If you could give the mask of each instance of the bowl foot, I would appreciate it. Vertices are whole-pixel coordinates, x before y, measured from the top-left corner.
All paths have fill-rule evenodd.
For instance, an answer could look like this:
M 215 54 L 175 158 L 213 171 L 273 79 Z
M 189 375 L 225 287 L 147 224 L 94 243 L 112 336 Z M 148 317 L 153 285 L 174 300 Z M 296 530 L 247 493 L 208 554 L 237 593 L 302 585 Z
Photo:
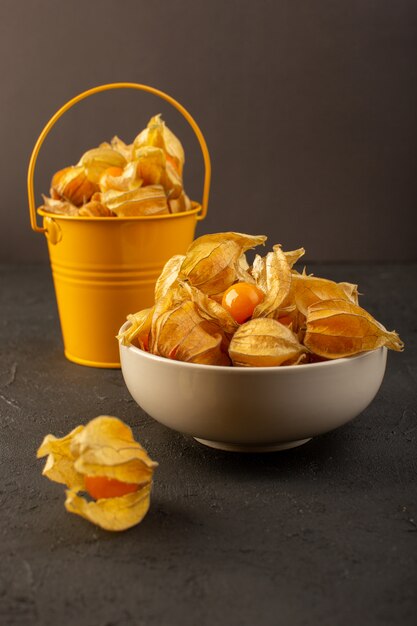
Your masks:
M 270 444 L 266 445 L 262 444 L 257 445 L 228 443 L 220 442 L 194 437 L 195 440 L 204 445 L 213 448 L 226 451 L 243 452 L 250 452 L 254 453 L 278 451 L 286 450 L 300 446 L 311 440 L 311 438 L 309 438 L 283 443 Z

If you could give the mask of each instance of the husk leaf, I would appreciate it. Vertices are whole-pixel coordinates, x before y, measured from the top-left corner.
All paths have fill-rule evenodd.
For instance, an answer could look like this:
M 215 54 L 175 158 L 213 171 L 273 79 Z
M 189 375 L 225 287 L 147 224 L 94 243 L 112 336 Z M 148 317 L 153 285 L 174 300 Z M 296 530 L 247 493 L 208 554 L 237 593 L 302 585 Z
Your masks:
M 139 178 L 137 170 L 137 163 L 133 161 L 127 164 L 119 176 L 114 176 L 107 170 L 104 171 L 100 179 L 100 191 L 105 192 L 110 190 L 121 191 L 130 191 L 142 186 L 143 182 L 141 178 Z
M 217 365 L 229 365 L 230 361 L 226 353 L 228 341 L 218 324 L 206 320 L 200 313 L 198 306 L 193 301 L 183 301 L 176 305 L 176 293 L 171 290 L 165 297 L 164 301 L 158 310 L 156 305 L 152 324 L 151 337 L 152 335 L 151 353 L 168 358 L 188 362 Z M 165 312 L 161 312 L 164 308 L 166 308 Z
M 62 215 L 79 216 L 79 210 L 77 206 L 66 200 L 55 199 L 42 195 L 44 203 L 39 208 L 51 213 Z
M 245 282 L 251 284 L 257 284 L 253 276 L 252 277 L 251 269 L 248 262 L 245 254 L 243 253 L 239 258 L 236 267 L 236 275 L 239 282 Z M 255 255 L 258 256 L 260 255 Z
M 111 167 L 119 167 L 123 169 L 126 164 L 126 158 L 118 151 L 108 147 L 103 146 L 89 150 L 82 156 L 77 166 L 83 166 L 86 177 L 92 182 L 98 184 L 105 170 Z
M 167 160 L 165 170 L 162 177 L 161 182 L 166 192 L 168 198 L 173 200 L 178 199 L 181 195 L 183 191 L 183 183 L 181 175 L 177 171 L 174 166 L 171 162 Z
M 304 274 L 293 272 L 292 275 L 292 287 L 291 285 L 292 296 L 299 311 L 306 316 L 309 306 L 323 300 L 345 300 L 354 304 L 358 304 L 358 294 L 357 285 L 344 282 L 339 283 L 326 279 Z
M 177 279 L 179 274 L 180 268 L 185 257 L 184 255 L 175 255 L 169 259 L 164 266 L 163 269 L 156 282 L 155 289 L 155 302 L 156 302 L 163 298 Z
M 165 172 L 166 162 L 165 152 L 160 148 L 150 146 L 146 146 L 135 151 L 135 163 L 137 163 L 137 169 L 138 175 L 143 181 L 143 185 L 158 184 L 162 184 L 162 179 Z
M 269 252 L 264 258 L 256 256 L 253 266 L 252 274 L 255 278 L 256 284 L 264 293 L 265 297 L 256 307 L 253 313 L 253 318 L 262 317 L 275 316 L 278 309 L 282 306 L 288 295 L 291 285 L 291 270 L 286 256 L 282 250 L 280 245 L 275 245 L 272 252 Z
M 131 216 L 169 214 L 167 201 L 163 187 L 159 185 L 149 185 L 145 187 L 140 187 L 131 191 L 123 192 L 111 190 L 101 194 L 101 202 L 119 216 Z
M 79 434 L 84 430 L 84 426 L 77 426 L 68 434 L 62 438 L 58 438 L 51 434 L 46 435 L 41 445 L 37 451 L 37 458 L 48 457 L 42 472 L 42 474 L 46 476 L 51 480 L 65 485 L 71 489 L 77 489 L 79 490 L 84 488 L 84 478 L 74 467 L 75 458 L 71 450 L 71 445 L 75 436 Z
M 229 334 L 233 334 L 239 326 L 239 325 L 230 314 L 221 304 L 211 298 L 189 283 L 180 283 L 180 285 L 184 290 L 186 295 L 185 297 L 189 299 L 197 305 L 200 315 L 205 319 L 209 321 L 213 321 L 221 327 L 224 333 Z
M 300 357 L 308 351 L 299 342 L 296 335 L 288 328 L 272 318 L 259 318 L 250 320 L 240 326 L 232 338 L 229 347 L 229 353 L 234 366 L 266 367 L 295 364 L 300 362 Z
M 146 484 L 133 493 L 119 497 L 102 499 L 89 502 L 75 492 L 71 490 L 66 491 L 65 507 L 68 512 L 76 514 L 104 529 L 110 531 L 122 531 L 132 527 L 142 521 L 149 509 L 150 501 L 151 484 Z
M 165 124 L 160 114 L 153 117 L 148 123 L 147 128 L 140 132 L 134 141 L 134 153 L 136 154 L 138 149 L 147 146 L 151 146 L 163 149 L 170 158 L 180 176 L 182 175 L 183 168 L 185 160 L 184 150 L 180 141 Z
M 180 271 L 180 278 L 188 280 L 193 285 L 208 295 L 220 294 L 236 281 L 238 274 L 239 259 L 244 252 L 265 242 L 266 236 L 252 236 L 240 233 L 228 232 L 202 236 L 194 241 L 188 249 Z
M 292 251 L 288 251 L 284 252 L 284 254 L 287 260 L 288 264 L 291 269 L 305 253 L 305 249 L 302 247 L 300 248 Z
M 149 335 L 151 328 L 152 319 L 154 311 L 154 307 L 151 307 L 127 316 L 127 320 L 130 322 L 130 326 L 124 332 L 117 335 L 117 339 L 124 345 L 129 345 L 133 344 L 136 345 L 143 350 L 147 348 L 149 339 Z
M 133 144 L 127 144 L 117 136 L 114 136 L 110 143 L 110 147 L 120 153 L 124 158 L 128 162 L 132 160 L 133 156 Z
M 314 353 L 329 359 L 339 358 L 353 355 L 362 352 L 376 349 L 383 346 L 396 351 L 402 351 L 404 346 L 396 331 L 387 331 L 385 327 L 374 319 L 367 311 L 355 304 L 342 299 L 336 300 L 331 299 L 315 303 L 308 308 L 307 317 L 307 328 L 304 340 L 306 347 Z
M 99 217 L 115 217 L 115 214 L 108 208 L 100 202 L 91 200 L 91 201 L 81 206 L 78 212 L 78 216 Z
M 184 191 L 182 191 L 179 196 L 179 197 L 174 199 L 170 197 L 168 201 L 169 209 L 171 213 L 176 213 L 188 211 L 192 209 L 192 202 Z
M 99 416 L 88 423 L 73 440 L 71 444 L 71 449 L 80 464 L 89 463 L 100 465 L 105 469 L 111 466 L 117 466 L 135 460 L 139 460 L 148 468 L 156 467 L 157 463 L 153 462 L 139 443 L 135 441 L 131 429 L 119 419 L 111 416 Z

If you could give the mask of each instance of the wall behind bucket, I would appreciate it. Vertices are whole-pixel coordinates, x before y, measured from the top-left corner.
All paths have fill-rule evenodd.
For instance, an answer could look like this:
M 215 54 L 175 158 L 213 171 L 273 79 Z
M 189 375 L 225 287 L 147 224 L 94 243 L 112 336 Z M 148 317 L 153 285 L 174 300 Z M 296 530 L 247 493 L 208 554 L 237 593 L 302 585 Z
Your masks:
M 150 84 L 171 94 L 188 108 L 202 129 L 212 156 L 213 172 L 209 215 L 196 234 L 229 229 L 265 234 L 289 248 L 305 245 L 310 260 L 410 260 L 416 258 L 415 236 L 411 227 L 417 194 L 415 170 L 417 83 L 414 77 L 417 6 L 412 0 L 358 2 L 319 0 L 315 3 L 271 2 L 266 0 L 230 2 L 140 0 L 72 2 L 46 0 L 24 3 L 2 0 L 0 7 L 0 62 L 2 79 L 0 168 L 2 185 L 0 260 L 46 261 L 46 248 L 41 237 L 34 237 L 28 226 L 25 178 L 28 158 L 39 132 L 50 115 L 72 96 L 96 84 L 124 80 Z M 35 181 L 37 193 L 48 190 L 50 175 L 58 168 L 77 160 L 83 151 L 116 133 L 129 141 L 153 113 L 161 111 L 186 148 L 185 186 L 192 198 L 200 199 L 203 165 L 198 146 L 185 121 L 161 102 L 141 93 L 111 92 L 81 103 L 62 119 L 44 146 Z

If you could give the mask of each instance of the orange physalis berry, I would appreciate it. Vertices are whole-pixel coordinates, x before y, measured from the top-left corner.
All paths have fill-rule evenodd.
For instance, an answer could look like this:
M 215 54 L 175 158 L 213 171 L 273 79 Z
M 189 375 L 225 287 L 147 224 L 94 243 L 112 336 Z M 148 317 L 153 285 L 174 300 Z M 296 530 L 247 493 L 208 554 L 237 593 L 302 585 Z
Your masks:
M 107 498 L 119 497 L 127 494 L 136 492 L 138 489 L 138 485 L 124 482 L 104 476 L 85 476 L 84 480 L 86 491 L 96 500 Z
M 148 352 L 149 352 L 149 333 L 142 338 L 143 349 Z
M 123 173 L 123 169 L 120 167 L 113 166 L 108 168 L 107 168 L 104 173 L 105 175 L 113 177 L 117 177 L 122 175 Z
M 224 292 L 222 300 L 222 305 L 240 325 L 241 324 L 251 318 L 255 308 L 264 298 L 264 293 L 255 285 L 243 282 L 239 282 L 234 284 Z

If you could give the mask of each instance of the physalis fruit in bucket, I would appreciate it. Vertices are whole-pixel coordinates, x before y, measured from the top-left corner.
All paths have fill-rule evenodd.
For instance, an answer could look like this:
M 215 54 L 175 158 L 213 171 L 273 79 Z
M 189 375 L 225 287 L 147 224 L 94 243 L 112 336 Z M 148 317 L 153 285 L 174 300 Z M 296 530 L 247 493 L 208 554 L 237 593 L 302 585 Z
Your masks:
M 58 438 L 51 434 L 46 436 L 37 452 L 38 458 L 48 456 L 42 473 L 51 480 L 67 486 L 65 505 L 67 511 L 74 513 L 107 530 L 116 531 L 124 530 L 138 524 L 144 517 L 149 509 L 153 472 L 158 464 L 150 459 L 147 453 L 139 443 L 135 441 L 131 429 L 119 419 L 111 416 L 98 416 L 84 426 L 80 425 L 63 438 Z
M 313 363 L 319 361 L 347 357 L 384 346 L 393 350 L 402 351 L 403 343 L 395 331 L 390 332 L 358 304 L 358 286 L 347 282 L 338 283 L 296 270 L 293 265 L 304 255 L 304 248 L 286 252 L 277 244 L 264 256 L 257 254 L 252 264 L 248 264 L 245 252 L 254 247 L 265 244 L 266 237 L 230 232 L 202 236 L 192 243 L 185 254 L 172 257 L 166 264 L 156 284 L 154 306 L 129 316 L 130 326 L 118 339 L 125 345 L 133 345 L 156 355 L 171 359 L 201 364 L 250 367 L 283 366 Z
M 193 209 L 193 204 L 184 190 L 182 177 L 185 158 L 181 143 L 165 124 L 159 114 L 150 120 L 146 128 L 128 146 L 118 137 L 84 153 L 77 165 L 67 167 L 55 173 L 51 182 L 50 197 L 43 196 L 45 204 L 40 208 L 47 212 L 78 217 L 106 217 L 149 216 L 183 212 Z

